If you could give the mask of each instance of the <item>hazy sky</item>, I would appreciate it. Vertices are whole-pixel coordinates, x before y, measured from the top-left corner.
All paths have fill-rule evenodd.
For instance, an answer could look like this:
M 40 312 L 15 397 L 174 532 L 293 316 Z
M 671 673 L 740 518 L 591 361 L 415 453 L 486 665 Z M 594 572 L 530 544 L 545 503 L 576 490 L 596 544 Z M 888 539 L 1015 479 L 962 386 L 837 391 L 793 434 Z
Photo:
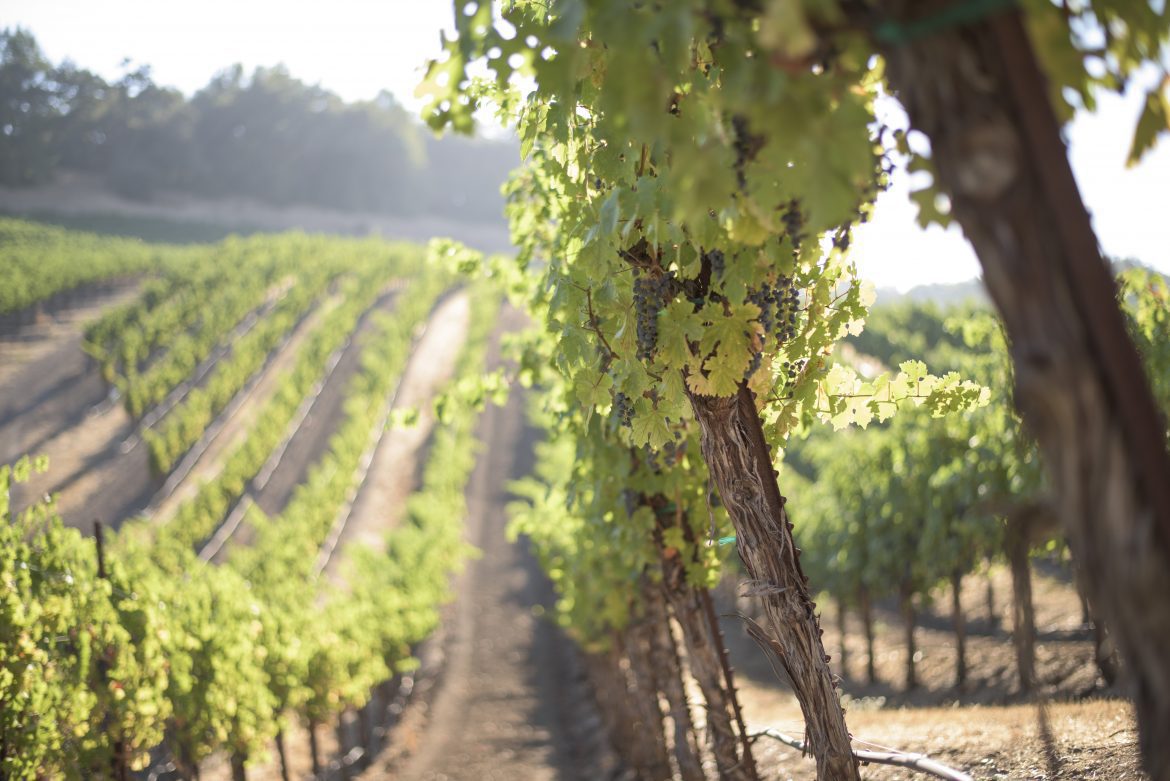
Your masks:
M 51 60 L 68 58 L 107 77 L 117 77 L 124 59 L 151 66 L 156 81 L 191 92 L 206 84 L 214 73 L 237 61 L 247 68 L 284 63 L 295 77 L 324 86 L 351 100 L 371 97 L 386 88 L 409 106 L 418 107 L 413 91 L 422 63 L 439 49 L 438 29 L 450 23 L 452 4 L 446 0 L 278 0 L 203 0 L 196 4 L 148 0 L 2 0 L 0 26 L 22 25 L 32 31 Z M 1135 170 L 1126 170 L 1123 162 L 1140 103 L 1132 94 L 1128 99 L 1103 98 L 1098 115 L 1078 117 L 1069 130 L 1073 166 L 1103 248 L 1112 255 L 1138 258 L 1170 274 L 1170 143 L 1164 143 Z M 863 273 L 879 285 L 905 289 L 917 284 L 961 281 L 979 273 L 976 259 L 957 229 L 921 231 L 915 224 L 904 178 L 879 199 L 876 216 L 857 239 L 855 254 Z

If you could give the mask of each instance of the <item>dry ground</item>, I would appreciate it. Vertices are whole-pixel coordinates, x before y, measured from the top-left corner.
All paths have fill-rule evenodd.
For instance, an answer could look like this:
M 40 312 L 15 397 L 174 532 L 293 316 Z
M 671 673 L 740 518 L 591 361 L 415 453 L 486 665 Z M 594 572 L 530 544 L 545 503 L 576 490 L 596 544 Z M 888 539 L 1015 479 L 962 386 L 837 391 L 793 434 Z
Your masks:
M 1035 694 L 1020 693 L 1009 632 L 987 621 L 985 579 L 972 576 L 964 586 L 963 605 L 972 623 L 968 640 L 968 686 L 962 692 L 955 688 L 955 646 L 948 612 L 950 589 L 941 589 L 925 609 L 917 632 L 919 688 L 904 692 L 905 654 L 902 625 L 893 604 L 878 606 L 875 658 L 879 682 L 865 683 L 865 653 L 860 620 L 851 614 L 847 627 L 849 677 L 842 682 L 848 723 L 857 748 L 892 749 L 928 755 L 983 780 L 1141 779 L 1134 711 L 1118 689 L 1106 689 L 1096 671 L 1090 634 L 1081 624 L 1081 604 L 1064 568 L 1042 564 L 1033 572 L 1038 627 L 1037 670 L 1041 684 Z M 772 728 L 801 739 L 803 724 L 795 699 L 751 641 L 744 636 L 725 597 L 725 630 L 738 675 L 741 698 L 750 731 Z M 792 749 L 761 737 L 758 757 L 768 779 L 815 779 L 813 763 Z M 840 643 L 834 604 L 821 604 L 825 646 L 838 672 Z M 990 574 L 1001 614 L 1010 607 L 1010 575 L 999 567 Z M 906 770 L 874 766 L 863 769 L 862 778 L 884 779 L 924 778 Z

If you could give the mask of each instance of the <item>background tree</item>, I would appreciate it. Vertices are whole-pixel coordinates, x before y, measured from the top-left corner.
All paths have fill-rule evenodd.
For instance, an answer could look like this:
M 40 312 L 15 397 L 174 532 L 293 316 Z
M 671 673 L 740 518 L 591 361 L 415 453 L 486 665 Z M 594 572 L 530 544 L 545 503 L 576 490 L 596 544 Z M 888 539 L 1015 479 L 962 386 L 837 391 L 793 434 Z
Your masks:
M 247 73 L 238 65 L 223 70 L 191 98 L 155 83 L 148 67 L 131 67 L 113 82 L 68 61 L 55 66 L 44 57 L 31 34 L 20 29 L 0 31 L 0 184 L 13 187 L 50 182 L 60 171 L 80 171 L 96 176 L 111 190 L 130 199 L 148 200 L 161 192 L 179 192 L 207 198 L 242 197 L 277 206 L 313 206 L 342 211 L 409 216 L 440 215 L 481 222 L 500 221 L 503 202 L 499 189 L 516 160 L 516 144 L 506 140 L 434 138 L 387 92 L 372 100 L 348 103 L 320 86 L 304 84 L 280 65 Z

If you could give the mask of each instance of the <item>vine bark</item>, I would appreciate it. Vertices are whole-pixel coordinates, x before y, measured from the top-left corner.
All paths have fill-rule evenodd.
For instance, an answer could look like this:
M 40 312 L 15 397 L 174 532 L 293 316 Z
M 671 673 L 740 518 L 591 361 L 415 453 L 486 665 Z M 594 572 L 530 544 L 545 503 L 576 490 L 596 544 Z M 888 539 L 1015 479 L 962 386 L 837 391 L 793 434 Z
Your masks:
M 706 781 L 701 761 L 683 681 L 681 662 L 671 634 L 664 596 L 658 586 L 646 579 L 643 584 L 643 601 L 645 609 L 645 620 L 649 642 L 649 656 L 657 687 L 669 705 L 669 713 L 673 727 L 672 746 L 680 778 L 684 781 Z
M 953 212 L 981 260 L 986 286 L 1005 322 L 1015 366 L 1016 404 L 1041 449 L 1055 488 L 1057 507 L 1092 600 L 1106 615 L 1131 677 L 1146 769 L 1155 781 L 1170 780 L 1170 655 L 1170 612 L 1165 607 L 1170 588 L 1170 468 L 1161 421 L 1116 302 L 1116 289 L 1108 266 L 1102 258 L 1070 168 L 1048 90 L 1018 10 L 1012 9 L 883 49 L 889 83 L 909 114 L 912 126 L 929 137 L 939 185 L 950 194 Z M 950 0 L 887 0 L 879 6 L 886 17 L 902 21 L 934 15 L 952 6 Z
M 701 430 L 702 452 L 736 531 L 738 552 L 750 577 L 746 594 L 760 598 L 770 630 L 764 638 L 789 676 L 802 709 L 809 742 L 821 781 L 859 781 L 858 765 L 852 754 L 850 738 L 822 640 L 820 628 L 793 536 L 752 391 L 741 385 L 737 395 L 729 397 L 707 397 L 692 393 L 688 394 Z

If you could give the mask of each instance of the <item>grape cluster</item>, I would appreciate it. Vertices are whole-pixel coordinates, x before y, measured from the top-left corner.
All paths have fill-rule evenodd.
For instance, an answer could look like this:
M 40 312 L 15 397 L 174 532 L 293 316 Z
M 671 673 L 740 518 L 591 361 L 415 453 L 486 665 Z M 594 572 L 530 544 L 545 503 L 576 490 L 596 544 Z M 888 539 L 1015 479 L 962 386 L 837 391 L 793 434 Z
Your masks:
M 735 116 L 732 121 L 732 127 L 734 135 L 733 148 L 735 159 L 734 167 L 736 172 L 737 184 L 741 190 L 746 189 L 746 179 L 745 170 L 748 163 L 753 160 L 764 144 L 763 137 L 751 133 L 746 119 L 742 116 Z
M 679 431 L 675 431 L 673 440 L 668 441 L 659 449 L 655 449 L 647 445 L 643 446 L 643 459 L 646 467 L 650 472 L 658 473 L 664 468 L 670 468 L 679 463 L 686 451 L 687 443 Z
M 753 353 L 749 366 L 745 372 L 744 377 L 745 382 L 758 370 L 762 362 L 762 352 L 758 351 Z
M 722 278 L 726 265 L 726 259 L 724 253 L 720 250 L 716 249 L 710 251 L 705 254 L 706 259 L 709 263 L 712 277 L 716 279 Z
M 747 295 L 747 302 L 755 305 L 761 310 L 758 320 L 766 333 L 771 333 L 774 325 L 773 312 L 774 291 L 768 284 L 759 288 L 750 290 Z
M 678 463 L 684 455 L 686 448 L 686 441 L 682 439 L 680 434 L 676 431 L 674 440 L 666 442 L 661 449 L 661 454 L 666 467 L 672 467 Z
M 797 200 L 793 199 L 788 205 L 783 215 L 783 220 L 785 227 L 785 231 L 795 249 L 799 250 L 803 238 L 804 218 Z
M 848 251 L 851 241 L 851 227 L 847 224 L 837 229 L 834 233 L 832 239 L 833 246 L 842 252 Z
M 776 308 L 777 327 L 775 331 L 779 345 L 785 344 L 795 336 L 800 306 L 799 291 L 795 278 L 781 275 L 773 289 L 773 298 Z
M 792 362 L 786 361 L 781 364 L 781 368 L 785 375 L 782 379 L 783 383 L 784 398 L 792 398 L 793 390 L 798 376 L 804 369 L 807 363 L 807 359 L 800 359 Z
M 621 425 L 628 428 L 631 426 L 633 414 L 633 407 L 629 398 L 624 392 L 617 392 L 613 398 L 613 408 L 612 413 L 618 420 Z
M 757 306 L 761 310 L 759 321 L 766 334 L 772 334 L 776 336 L 778 346 L 782 346 L 795 336 L 800 306 L 798 289 L 795 279 L 781 274 L 775 284 L 766 284 L 750 291 L 747 296 L 747 301 Z
M 662 275 L 652 276 L 639 276 L 634 282 L 634 301 L 637 325 L 636 330 L 638 348 L 637 353 L 639 360 L 651 362 L 656 347 L 658 332 L 658 322 L 657 317 L 664 304 L 673 299 L 679 288 L 673 272 Z

